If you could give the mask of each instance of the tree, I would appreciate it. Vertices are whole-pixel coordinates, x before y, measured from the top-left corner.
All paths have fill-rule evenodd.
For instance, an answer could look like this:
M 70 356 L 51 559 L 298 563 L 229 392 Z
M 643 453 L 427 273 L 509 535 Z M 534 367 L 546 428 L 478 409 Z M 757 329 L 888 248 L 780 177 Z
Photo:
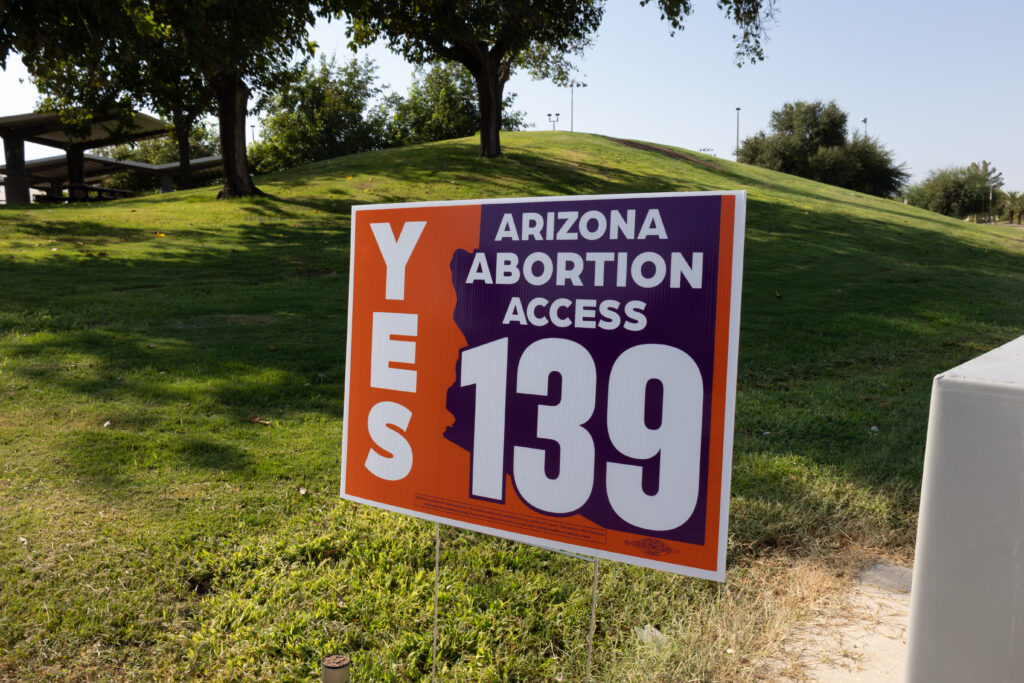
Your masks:
M 354 45 L 364 46 L 383 38 L 391 48 L 416 65 L 440 59 L 461 63 L 473 76 L 477 91 L 480 117 L 481 155 L 487 158 L 500 155 L 501 106 L 504 87 L 515 67 L 525 67 L 536 77 L 565 80 L 571 67 L 565 56 L 580 53 L 589 43 L 603 16 L 603 3 L 599 0 L 508 0 L 498 3 L 469 0 L 422 0 L 413 4 L 396 0 L 336 0 L 336 6 L 351 19 L 349 34 Z M 761 43 L 765 20 L 772 15 L 773 0 L 719 0 L 718 5 L 743 32 L 737 38 L 738 56 L 756 60 L 762 58 Z M 692 0 L 657 0 L 663 16 L 675 30 L 682 29 L 684 18 L 692 12 Z M 641 0 L 642 6 L 651 0 Z
M 474 1 L 427 0 L 412 4 L 396 0 L 340 0 L 339 5 L 351 19 L 349 31 L 353 44 L 363 46 L 383 37 L 392 49 L 419 66 L 440 59 L 461 63 L 474 77 L 479 105 L 482 157 L 500 156 L 500 114 L 504 87 L 517 60 L 526 57 L 531 46 L 539 44 L 558 54 L 578 52 L 598 26 L 603 13 L 602 6 L 591 0 L 565 0 L 538 2 L 519 0 L 497 3 L 482 3 Z M 538 61 L 534 67 L 543 69 Z
M 782 108 L 771 113 L 769 124 L 771 136 L 762 132 L 742 143 L 738 155 L 740 161 L 803 177 L 809 177 L 813 157 L 823 149 L 841 147 L 847 140 L 847 115 L 833 102 L 828 103 L 796 101 L 784 104 Z
M 314 46 L 307 40 L 307 27 L 319 16 L 329 16 L 329 10 L 319 5 L 316 10 L 305 0 L 132 0 L 151 11 L 153 31 L 169 33 L 186 48 L 191 61 L 213 92 L 216 100 L 223 164 L 224 184 L 219 197 L 249 196 L 261 194 L 252 181 L 246 152 L 245 125 L 248 99 L 253 90 L 265 93 L 274 91 L 287 79 L 292 55 L 296 50 L 311 54 Z
M 905 164 L 896 162 L 892 152 L 880 144 L 876 139 L 855 133 L 845 148 L 852 157 L 856 170 L 851 176 L 848 184 L 842 186 L 869 194 L 884 197 L 896 197 L 906 185 L 910 176 Z
M 855 133 L 851 138 L 847 137 L 847 115 L 834 103 L 794 101 L 771 113 L 769 124 L 770 134 L 762 131 L 744 140 L 737 154 L 738 161 L 880 196 L 894 196 L 905 184 L 909 176 L 904 164 L 896 164 L 892 154 L 875 139 Z
M 972 163 L 967 166 L 951 167 L 931 171 L 923 181 L 908 188 L 907 199 L 909 204 L 937 212 L 943 215 L 964 218 L 985 213 L 993 209 L 992 202 L 995 198 L 996 190 L 1003 185 L 1002 175 L 987 160 L 980 163 Z
M 261 141 L 253 145 L 250 153 L 256 170 L 261 173 L 279 170 L 322 159 L 381 148 L 386 144 L 383 116 L 370 114 L 371 102 L 382 92 L 377 83 L 376 68 L 371 60 L 353 60 L 339 67 L 333 58 L 321 58 L 318 66 L 302 66 L 286 86 L 268 98 L 261 106 L 266 113 Z
M 179 186 L 183 189 L 191 186 L 190 159 L 190 135 L 198 120 L 213 110 L 212 94 L 197 71 L 192 67 L 182 45 L 171 36 L 153 31 L 134 14 L 123 18 L 125 31 L 101 43 L 103 32 L 97 31 L 99 38 L 82 46 L 72 54 L 53 54 L 53 43 L 36 51 L 31 57 L 30 68 L 32 80 L 44 97 L 41 109 L 59 112 L 65 125 L 73 129 L 88 123 L 94 113 L 118 109 L 126 113 L 132 111 L 134 103 L 144 103 L 173 123 L 177 145 L 177 156 L 164 162 L 179 161 Z M 90 26 L 81 27 L 91 33 Z
M 1024 222 L 1024 194 L 1016 191 L 1006 191 L 1004 205 L 1006 212 L 1008 223 L 1020 223 Z
M 189 60 L 183 44 L 162 32 L 163 35 L 144 34 L 149 45 L 145 47 L 145 58 L 139 62 L 141 84 L 137 90 L 157 113 L 169 118 L 174 126 L 179 166 L 179 189 L 186 189 L 192 186 L 190 162 L 195 155 L 193 149 L 193 135 L 201 118 L 214 112 L 213 93 L 204 80 L 202 75 Z M 202 156 L 211 156 L 217 153 L 204 148 Z
M 81 95 L 76 107 L 65 106 L 59 91 L 50 106 L 59 109 L 59 119 L 71 140 L 84 138 L 96 120 L 113 121 L 123 130 L 113 130 L 114 134 L 129 130 L 133 125 L 131 108 L 122 98 L 122 90 L 103 87 L 107 77 L 118 70 L 116 65 L 103 60 L 103 55 L 118 55 L 118 36 L 132 34 L 130 16 L 95 0 L 82 0 L 64 3 L 59 0 L 10 0 L 0 7 L 0 67 L 5 67 L 7 56 L 13 52 L 19 52 L 29 73 L 50 80 L 55 85 L 67 81 L 67 92 L 82 84 Z M 69 181 L 81 184 L 83 146 L 79 145 L 68 149 Z M 14 154 L 23 157 L 23 150 Z M 8 154 L 12 145 L 7 144 Z
M 417 144 L 440 140 L 471 136 L 479 130 L 480 115 L 474 79 L 468 70 L 459 64 L 450 62 L 434 62 L 428 69 L 418 68 L 406 97 L 392 96 L 386 103 L 388 126 L 388 138 L 396 145 Z M 511 94 L 503 98 L 500 118 L 503 130 L 521 130 L 525 125 L 523 112 L 511 110 L 515 95 Z

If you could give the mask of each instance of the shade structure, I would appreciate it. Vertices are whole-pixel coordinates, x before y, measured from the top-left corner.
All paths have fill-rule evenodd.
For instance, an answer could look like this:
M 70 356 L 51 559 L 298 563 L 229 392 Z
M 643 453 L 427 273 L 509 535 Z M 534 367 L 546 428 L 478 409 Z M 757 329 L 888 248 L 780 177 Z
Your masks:
M 171 125 L 157 118 L 138 112 L 131 112 L 131 125 L 126 125 L 120 113 L 112 112 L 96 116 L 88 131 L 80 135 L 72 135 L 62 123 L 57 113 L 29 113 L 0 118 L 0 137 L 3 141 L 6 162 L 4 166 L 6 200 L 10 204 L 24 204 L 30 202 L 29 191 L 31 186 L 25 167 L 24 144 L 30 142 L 65 150 L 67 171 L 70 186 L 85 184 L 84 150 L 123 143 L 160 135 L 172 130 Z
M 159 178 L 164 192 L 173 189 L 173 180 L 178 176 L 180 167 L 178 162 L 158 164 L 121 160 L 95 155 L 83 154 L 82 182 L 89 184 L 97 183 L 110 174 L 127 171 Z M 24 162 L 24 176 L 29 188 L 43 191 L 52 196 L 59 195 L 70 182 L 66 157 L 62 155 Z M 209 156 L 191 160 L 190 169 L 193 178 L 207 177 L 221 173 L 221 156 Z M 1 165 L 0 174 L 6 174 L 7 166 Z

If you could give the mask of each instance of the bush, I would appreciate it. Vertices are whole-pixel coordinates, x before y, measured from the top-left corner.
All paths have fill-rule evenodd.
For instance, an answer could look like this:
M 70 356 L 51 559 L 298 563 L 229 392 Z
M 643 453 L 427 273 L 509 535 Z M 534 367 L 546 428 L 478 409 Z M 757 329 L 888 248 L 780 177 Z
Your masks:
M 388 137 L 395 145 L 415 144 L 471 136 L 479 131 L 480 117 L 477 90 L 473 77 L 462 64 L 439 61 L 426 70 L 419 68 L 406 98 L 394 96 L 387 103 L 392 110 L 388 123 Z M 524 113 L 510 110 L 516 94 L 509 94 L 502 102 L 502 130 L 520 130 L 524 128 Z
M 948 216 L 960 218 L 992 213 L 1002 194 L 998 189 L 1003 183 L 1001 174 L 986 161 L 965 166 L 957 166 L 931 171 L 923 182 L 910 186 L 907 190 L 906 197 L 909 204 L 923 208 Z
M 249 152 L 250 165 L 255 172 L 265 173 L 338 156 L 387 147 L 384 123 L 379 116 L 371 115 L 371 104 L 383 91 L 377 84 L 376 67 L 371 59 L 353 60 L 339 67 L 333 58 L 321 58 L 318 67 L 299 67 L 287 87 L 261 104 L 266 116 L 263 122 L 262 139 L 251 146 Z
M 897 164 L 891 152 L 874 139 L 856 134 L 847 138 L 847 115 L 834 103 L 795 101 L 772 113 L 770 121 L 771 134 L 762 131 L 743 141 L 736 157 L 741 162 L 879 196 L 895 196 L 904 186 L 909 177 L 904 164 Z

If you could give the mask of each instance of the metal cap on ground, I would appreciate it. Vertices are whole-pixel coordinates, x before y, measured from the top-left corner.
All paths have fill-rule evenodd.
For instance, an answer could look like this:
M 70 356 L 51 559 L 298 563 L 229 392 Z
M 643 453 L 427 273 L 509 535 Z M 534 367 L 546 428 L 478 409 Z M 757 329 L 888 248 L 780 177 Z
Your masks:
M 346 655 L 332 654 L 323 658 L 321 663 L 322 683 L 348 683 L 350 679 L 349 672 L 351 661 L 350 657 Z

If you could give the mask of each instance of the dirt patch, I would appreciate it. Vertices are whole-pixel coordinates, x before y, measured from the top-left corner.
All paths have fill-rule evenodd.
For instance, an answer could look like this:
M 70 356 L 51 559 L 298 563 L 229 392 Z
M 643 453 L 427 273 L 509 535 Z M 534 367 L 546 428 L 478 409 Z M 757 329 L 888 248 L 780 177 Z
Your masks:
M 714 170 L 724 170 L 721 166 L 712 162 L 675 150 L 668 149 L 650 144 L 637 141 L 615 138 L 608 138 L 612 141 L 634 149 L 656 153 L 673 159 L 685 161 L 699 165 Z
M 873 683 L 898 682 L 902 680 L 910 602 L 911 569 L 897 565 L 881 563 L 867 568 L 858 576 L 856 586 L 845 594 L 822 601 L 814 610 L 812 619 L 792 632 L 783 643 L 780 656 L 768 667 L 773 673 L 772 680 L 789 681 L 818 681 L 832 683 Z

